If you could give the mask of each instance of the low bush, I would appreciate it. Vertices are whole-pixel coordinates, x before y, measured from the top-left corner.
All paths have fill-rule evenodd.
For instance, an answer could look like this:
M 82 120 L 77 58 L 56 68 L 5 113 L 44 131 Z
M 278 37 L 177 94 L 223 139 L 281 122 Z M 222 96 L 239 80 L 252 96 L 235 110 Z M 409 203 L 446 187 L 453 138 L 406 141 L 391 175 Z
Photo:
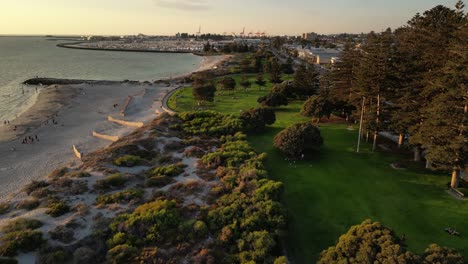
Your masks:
M 53 172 L 48 175 L 48 178 L 50 178 L 54 179 L 59 178 L 65 176 L 68 172 L 69 169 L 66 167 L 62 167 L 62 168 L 54 170 Z
M 118 203 L 129 202 L 133 200 L 135 200 L 139 201 L 143 198 L 144 194 L 144 190 L 132 189 L 128 189 L 130 190 L 126 190 L 112 194 L 108 195 L 101 195 L 96 198 L 96 203 L 101 205 L 105 205 L 114 203 Z
M 25 252 L 23 253 L 31 252 L 37 249 L 41 246 L 44 241 L 42 237 L 42 233 L 37 231 L 29 230 L 22 230 L 20 231 L 16 231 L 4 234 L 0 239 L 0 256 L 4 256 L 11 257 L 16 256 L 18 252 Z
M 53 217 L 58 217 L 70 212 L 70 208 L 66 202 L 56 200 L 49 202 L 48 209 L 45 213 Z
M 310 123 L 301 123 L 295 124 L 285 129 L 278 134 L 274 139 L 273 145 L 281 151 L 287 155 L 294 158 L 299 158 L 302 154 L 311 152 L 320 149 L 323 143 L 323 139 L 318 128 Z
M 158 176 L 163 176 L 174 177 L 179 175 L 183 173 L 186 166 L 186 165 L 179 163 L 177 164 L 175 164 L 162 167 L 159 167 L 152 169 L 150 173 L 151 177 Z
M 38 264 L 62 264 L 67 263 L 67 262 L 71 256 L 65 249 L 58 247 L 60 248 L 48 248 L 48 247 L 40 250 L 37 261 Z
M 40 228 L 42 226 L 42 222 L 38 220 L 34 219 L 18 218 L 19 219 L 12 220 L 2 227 L 1 231 L 4 233 L 8 233 L 18 231 L 29 229 L 33 230 L 36 229 Z
M 2 203 L 0 203 L 0 215 L 2 215 L 8 213 L 10 208 L 10 203 L 6 202 Z
M 109 250 L 107 254 L 107 258 L 109 261 L 109 263 L 116 264 L 121 264 L 134 263 L 138 252 L 137 248 L 127 245 L 123 244 L 125 245 L 118 245 Z
M 91 174 L 87 172 L 81 171 L 74 171 L 67 173 L 67 175 L 65 176 L 72 178 L 84 178 L 91 177 Z
M 150 187 L 156 188 L 160 188 L 175 182 L 175 180 L 169 177 L 165 176 L 155 176 L 148 178 L 146 181 L 145 186 Z
M 33 192 L 39 189 L 49 186 L 49 184 L 45 181 L 33 181 L 24 187 L 24 191 L 29 195 Z
M 55 192 L 51 190 L 47 187 L 43 187 L 45 188 L 41 188 L 37 189 L 31 193 L 30 192 L 30 196 L 31 196 L 38 199 L 47 197 L 53 195 Z
M 114 160 L 113 164 L 117 166 L 124 167 L 133 167 L 138 165 L 141 164 L 142 160 L 140 157 L 132 155 L 125 155 Z
M 185 122 L 181 125 L 176 125 L 175 128 L 179 128 L 185 132 L 192 135 L 217 136 L 234 134 L 239 131 L 243 130 L 243 123 L 241 119 L 233 115 L 224 115 L 220 113 L 213 111 L 199 111 L 197 112 L 187 112 L 179 114 L 179 117 Z
M 57 226 L 56 228 L 50 231 L 49 232 L 50 237 L 51 239 L 59 241 L 63 243 L 69 243 L 73 241 L 74 239 L 74 231 L 71 229 L 64 226 Z
M 107 190 L 112 188 L 116 188 L 123 187 L 127 181 L 128 180 L 119 173 L 116 174 L 114 174 L 110 175 L 103 179 L 97 180 L 93 188 L 100 190 Z

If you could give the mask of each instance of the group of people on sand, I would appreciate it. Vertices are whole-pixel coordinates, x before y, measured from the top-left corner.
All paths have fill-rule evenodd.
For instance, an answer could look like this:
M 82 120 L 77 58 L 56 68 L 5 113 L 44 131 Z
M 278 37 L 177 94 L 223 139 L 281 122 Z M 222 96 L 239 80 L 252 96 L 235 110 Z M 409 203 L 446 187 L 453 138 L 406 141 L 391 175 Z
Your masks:
M 38 142 L 40 141 L 37 135 L 33 136 L 28 136 L 24 137 L 23 142 L 22 140 L 22 144 L 33 144 L 34 142 Z
M 3 124 L 5 125 L 9 125 L 10 123 L 10 121 L 8 120 L 4 120 Z

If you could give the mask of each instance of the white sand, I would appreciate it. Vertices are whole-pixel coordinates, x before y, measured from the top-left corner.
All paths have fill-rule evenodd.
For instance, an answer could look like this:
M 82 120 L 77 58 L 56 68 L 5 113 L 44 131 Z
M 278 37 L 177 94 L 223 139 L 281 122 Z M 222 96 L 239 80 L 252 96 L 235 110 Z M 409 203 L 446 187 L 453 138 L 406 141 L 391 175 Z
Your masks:
M 135 128 L 121 126 L 107 121 L 108 114 L 119 119 L 119 107 L 113 108 L 113 103 L 118 103 L 121 107 L 129 94 L 137 94 L 147 87 L 148 91 L 145 97 L 136 97 L 129 107 L 127 116 L 123 119 L 130 121 L 148 122 L 156 117 L 155 110 L 161 106 L 159 100 L 170 87 L 164 87 L 123 84 L 93 86 L 84 84 L 72 86 L 77 89 L 81 87 L 84 91 L 71 101 L 70 105 L 60 110 L 56 119 L 58 125 L 49 124 L 38 128 L 25 135 L 38 135 L 40 142 L 32 144 L 21 144 L 22 138 L 9 142 L 0 143 L 0 180 L 2 184 L 0 191 L 0 198 L 4 198 L 8 195 L 18 190 L 25 184 L 35 179 L 39 179 L 45 176 L 55 169 L 65 165 L 70 162 L 79 163 L 80 161 L 74 157 L 71 145 L 75 145 L 85 154 L 109 145 L 110 142 L 92 137 L 92 130 L 105 134 L 122 136 L 131 133 Z M 10 151 L 11 147 L 17 150 Z

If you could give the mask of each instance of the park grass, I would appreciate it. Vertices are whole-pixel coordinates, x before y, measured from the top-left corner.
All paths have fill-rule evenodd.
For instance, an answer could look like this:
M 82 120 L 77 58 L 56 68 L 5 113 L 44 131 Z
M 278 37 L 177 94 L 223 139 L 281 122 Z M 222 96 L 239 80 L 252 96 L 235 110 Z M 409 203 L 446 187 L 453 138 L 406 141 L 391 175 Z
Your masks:
M 468 202 L 454 199 L 445 190 L 451 177 L 421 170 L 395 170 L 389 166 L 392 162 L 410 158 L 387 153 L 371 153 L 368 144 L 364 146 L 361 153 L 355 153 L 356 130 L 348 130 L 347 125 L 337 124 L 319 125 L 325 142 L 322 150 L 314 156 L 291 165 L 272 146 L 273 137 L 283 129 L 292 124 L 308 120 L 298 114 L 302 102 L 294 102 L 285 107 L 277 109 L 277 122 L 261 135 L 249 137 L 249 141 L 258 151 L 268 153 L 268 158 L 266 164 L 270 177 L 285 184 L 285 192 L 283 198 L 289 217 L 288 235 L 285 241 L 289 256 L 297 263 L 315 263 L 321 251 L 335 244 L 340 235 L 344 234 L 350 227 L 367 219 L 380 222 L 395 231 L 397 235 L 405 237 L 410 250 L 420 255 L 429 244 L 434 243 L 459 250 L 468 259 L 468 227 L 466 223 L 468 216 Z M 228 107 L 224 106 L 226 98 L 221 98 L 210 108 L 225 113 L 237 113 L 241 107 L 249 108 L 255 106 L 254 96 L 261 96 L 253 93 Z M 444 227 L 451 227 L 462 233 L 460 237 L 451 236 L 444 232 Z M 189 93 L 184 99 L 194 101 Z M 179 106 L 176 110 L 191 110 Z
M 265 75 L 266 86 L 261 87 L 255 84 L 257 74 L 248 74 L 246 75 L 253 85 L 246 91 L 240 86 L 241 75 L 239 74 L 229 76 L 235 79 L 237 84 L 236 91 L 229 91 L 217 92 L 213 103 L 204 103 L 200 106 L 198 106 L 197 102 L 193 100 L 192 89 L 190 86 L 175 92 L 168 100 L 168 105 L 171 109 L 182 112 L 184 111 L 205 110 L 212 110 L 223 113 L 238 114 L 244 110 L 248 110 L 251 108 L 258 107 L 257 99 L 261 96 L 266 95 L 273 85 L 273 84 L 268 81 L 268 76 Z M 285 75 L 281 78 L 284 80 L 288 80 L 292 78 L 290 75 Z M 216 83 L 221 78 L 217 78 L 214 83 Z

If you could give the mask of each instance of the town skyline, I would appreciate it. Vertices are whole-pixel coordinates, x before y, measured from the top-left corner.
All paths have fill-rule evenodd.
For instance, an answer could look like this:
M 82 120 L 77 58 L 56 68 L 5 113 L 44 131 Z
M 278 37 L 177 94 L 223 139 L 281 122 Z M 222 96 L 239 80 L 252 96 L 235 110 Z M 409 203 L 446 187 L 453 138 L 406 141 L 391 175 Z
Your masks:
M 243 0 L 232 3 L 224 1 L 202 0 L 138 0 L 130 2 L 121 0 L 113 1 L 106 0 L 97 2 L 88 0 L 64 3 L 58 0 L 46 1 L 26 1 L 5 3 L 2 9 L 0 19 L 1 24 L 0 35 L 135 35 L 141 33 L 147 35 L 172 35 L 178 32 L 196 33 L 201 25 L 201 33 L 238 34 L 245 28 L 246 33 L 265 32 L 270 35 L 300 35 L 306 32 L 316 32 L 320 34 L 361 33 L 384 30 L 388 27 L 394 29 L 403 25 L 418 12 L 422 13 L 430 7 L 441 4 L 454 7 L 456 0 L 426 0 L 406 1 L 400 0 L 392 2 L 357 0 L 347 1 L 341 0 L 333 2 L 317 0 L 310 1 L 296 0 L 287 2 L 259 0 L 254 3 Z

